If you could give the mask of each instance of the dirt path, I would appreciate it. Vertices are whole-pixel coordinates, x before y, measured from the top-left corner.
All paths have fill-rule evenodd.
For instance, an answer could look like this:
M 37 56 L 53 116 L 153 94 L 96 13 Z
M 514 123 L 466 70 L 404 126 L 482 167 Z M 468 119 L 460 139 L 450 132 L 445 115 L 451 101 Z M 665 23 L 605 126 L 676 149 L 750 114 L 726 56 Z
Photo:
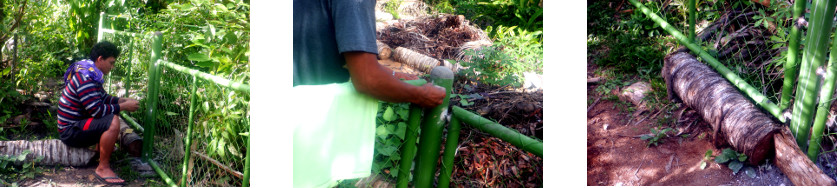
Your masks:
M 618 105 L 616 101 L 602 99 L 587 113 L 587 185 L 671 185 L 694 186 L 737 185 L 792 185 L 789 179 L 783 175 L 779 169 L 769 162 L 753 167 L 757 175 L 753 178 L 748 176 L 742 171 L 735 175 L 726 165 L 710 161 L 704 170 L 699 167 L 706 151 L 711 149 L 714 155 L 718 155 L 725 148 L 714 146 L 708 125 L 699 118 L 683 122 L 678 126 L 673 123 L 661 124 L 658 120 L 675 112 L 665 110 L 657 115 L 657 108 L 640 114 L 631 114 Z M 650 133 L 649 128 L 658 126 L 667 127 L 673 127 L 675 134 L 679 129 L 687 132 L 688 136 L 674 136 L 666 138 L 657 146 L 646 147 L 647 141 L 639 139 L 638 135 Z M 588 100 L 595 100 L 601 97 L 595 90 L 597 85 L 589 84 L 587 90 Z M 588 74 L 592 74 L 597 67 L 588 63 Z M 688 129 L 684 128 L 690 124 L 694 124 Z
M 103 187 L 107 185 L 97 180 L 93 174 L 96 168 L 95 164 L 82 167 L 59 167 L 47 169 L 43 174 L 33 179 L 28 179 L 19 183 L 20 186 L 27 187 Z M 131 180 L 125 179 L 123 174 L 121 177 L 126 180 L 126 187 L 131 187 L 150 186 L 149 181 L 142 179 L 135 179 Z

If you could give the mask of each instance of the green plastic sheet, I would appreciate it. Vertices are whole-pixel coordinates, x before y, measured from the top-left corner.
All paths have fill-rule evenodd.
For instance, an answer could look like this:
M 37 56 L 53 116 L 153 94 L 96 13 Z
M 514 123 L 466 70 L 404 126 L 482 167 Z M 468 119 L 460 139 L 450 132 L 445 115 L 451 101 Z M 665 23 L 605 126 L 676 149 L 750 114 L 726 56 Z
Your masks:
M 350 82 L 337 84 L 321 85 L 303 85 L 294 87 L 292 90 L 291 107 L 292 126 L 294 126 L 293 158 L 293 187 L 333 187 L 337 185 L 337 180 L 358 178 L 370 176 L 373 159 L 375 131 L 375 123 L 378 107 L 378 100 L 374 99 L 367 95 L 358 93 Z

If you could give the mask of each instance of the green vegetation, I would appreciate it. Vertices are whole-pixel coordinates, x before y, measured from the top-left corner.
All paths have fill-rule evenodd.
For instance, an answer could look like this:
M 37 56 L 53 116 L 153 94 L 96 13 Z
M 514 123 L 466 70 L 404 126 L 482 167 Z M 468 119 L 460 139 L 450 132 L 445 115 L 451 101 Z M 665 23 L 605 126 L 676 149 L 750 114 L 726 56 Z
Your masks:
M 648 142 L 647 147 L 649 147 L 653 144 L 655 146 L 659 145 L 658 144 L 663 142 L 662 138 L 666 138 L 669 136 L 665 133 L 669 132 L 673 130 L 672 128 L 668 128 L 662 129 L 660 126 L 653 128 L 650 129 L 651 134 L 642 135 L 640 138 L 643 140 L 647 140 Z
M 374 160 L 371 171 L 375 174 L 382 174 L 389 178 L 398 178 L 399 162 L 401 158 L 401 150 L 405 137 L 407 126 L 407 122 L 409 115 L 409 103 L 390 103 L 380 102 L 379 105 L 378 115 L 376 121 L 376 138 L 374 154 Z
M 0 176 L 0 185 L 5 186 L 13 187 L 17 187 L 17 181 L 29 178 L 29 179 L 34 178 L 36 174 L 42 173 L 43 169 L 35 167 L 34 164 L 38 161 L 42 160 L 42 157 L 29 162 L 23 162 L 26 157 L 30 152 L 29 150 L 26 150 L 15 156 L 0 155 L 0 174 L 5 174 L 2 176 Z M 21 162 L 24 164 L 17 166 L 12 164 L 17 162 Z

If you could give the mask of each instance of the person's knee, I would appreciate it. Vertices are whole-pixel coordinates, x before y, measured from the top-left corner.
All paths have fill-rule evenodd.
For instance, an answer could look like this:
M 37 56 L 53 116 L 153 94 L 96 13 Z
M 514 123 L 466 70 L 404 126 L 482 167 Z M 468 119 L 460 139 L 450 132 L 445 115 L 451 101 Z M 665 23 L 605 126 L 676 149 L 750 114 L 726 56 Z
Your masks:
M 110 125 L 108 131 L 117 131 L 118 133 L 120 126 L 120 121 L 118 116 L 114 116 Z

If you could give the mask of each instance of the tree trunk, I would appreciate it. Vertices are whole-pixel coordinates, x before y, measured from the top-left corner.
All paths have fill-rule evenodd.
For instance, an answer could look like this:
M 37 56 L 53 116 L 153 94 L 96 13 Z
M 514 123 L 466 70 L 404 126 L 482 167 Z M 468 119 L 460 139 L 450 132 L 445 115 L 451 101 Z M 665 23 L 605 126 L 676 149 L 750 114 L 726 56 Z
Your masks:
M 763 113 L 744 96 L 731 84 L 708 66 L 696 60 L 693 55 L 680 50 L 664 58 L 663 77 L 666 81 L 669 97 L 676 101 L 680 100 L 687 106 L 696 110 L 711 126 L 714 131 L 713 135 L 716 142 L 726 143 L 730 145 L 736 150 L 747 155 L 749 163 L 754 165 L 773 154 L 773 134 L 779 130 L 781 124 L 777 123 L 768 115 Z
M 87 148 L 77 148 L 68 146 L 59 140 L 55 139 L 49 140 L 27 141 L 24 140 L 12 141 L 0 141 L 0 155 L 17 155 L 26 150 L 31 151 L 23 162 L 30 162 L 40 157 L 44 158 L 36 163 L 40 165 L 53 165 L 76 166 L 83 166 L 88 164 L 94 156 L 97 153 Z
M 834 186 L 835 184 L 835 180 L 830 178 L 809 159 L 806 154 L 801 151 L 788 127 L 783 127 L 779 133 L 774 134 L 776 155 L 774 160 L 776 164 L 784 174 L 786 174 L 795 186 L 827 186 L 825 185 Z
M 392 54 L 392 50 L 389 46 L 384 43 L 380 41 L 376 40 L 378 52 L 378 59 L 381 60 L 388 59 L 390 58 Z
M 425 55 L 406 48 L 401 47 L 397 47 L 394 51 L 393 58 L 397 61 L 408 65 L 416 69 L 426 73 L 430 73 L 432 69 L 441 64 L 439 60 L 433 58 Z
M 769 157 L 773 157 L 776 164 L 789 178 L 796 185 L 835 185 L 835 181 L 826 175 L 800 150 L 788 127 L 783 126 L 766 114 L 758 109 L 732 85 L 709 67 L 698 61 L 683 48 L 665 57 L 662 74 L 666 83 L 669 97 L 675 102 L 679 101 L 696 110 L 711 126 L 714 131 L 714 138 L 716 142 L 725 142 L 732 146 L 735 150 L 748 155 L 748 163 L 755 165 Z

